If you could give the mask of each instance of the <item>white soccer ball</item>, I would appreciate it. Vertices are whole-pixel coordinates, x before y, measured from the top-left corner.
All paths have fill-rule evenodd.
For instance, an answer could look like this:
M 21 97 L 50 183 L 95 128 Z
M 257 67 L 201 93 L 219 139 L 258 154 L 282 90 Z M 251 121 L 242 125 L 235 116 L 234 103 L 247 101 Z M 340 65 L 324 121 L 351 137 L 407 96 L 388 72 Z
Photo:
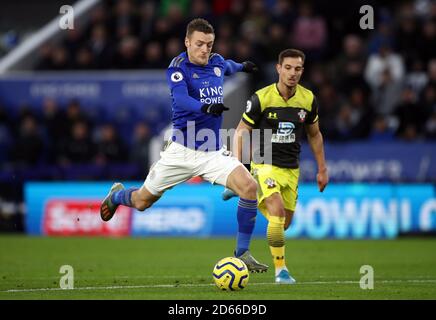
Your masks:
M 247 267 L 245 263 L 241 260 L 237 258 L 233 257 L 227 257 L 218 261 L 215 266 L 213 272 L 213 276 L 216 286 L 220 289 L 226 291 L 232 291 L 241 290 L 246 287 L 249 279 L 249 272 Z

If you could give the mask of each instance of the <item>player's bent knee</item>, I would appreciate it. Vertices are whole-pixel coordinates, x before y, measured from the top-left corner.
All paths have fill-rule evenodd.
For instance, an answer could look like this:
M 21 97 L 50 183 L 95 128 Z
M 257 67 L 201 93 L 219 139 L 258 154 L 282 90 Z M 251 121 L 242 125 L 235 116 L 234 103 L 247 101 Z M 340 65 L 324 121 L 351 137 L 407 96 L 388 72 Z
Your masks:
M 254 199 L 256 198 L 257 188 L 257 184 L 255 180 L 253 179 L 249 179 L 244 185 L 241 193 L 241 197 L 250 199 Z
M 286 218 L 286 211 L 284 209 L 280 208 L 272 208 L 270 211 L 270 215 L 273 216 L 274 216 L 282 218 Z M 285 223 L 286 225 L 286 222 Z

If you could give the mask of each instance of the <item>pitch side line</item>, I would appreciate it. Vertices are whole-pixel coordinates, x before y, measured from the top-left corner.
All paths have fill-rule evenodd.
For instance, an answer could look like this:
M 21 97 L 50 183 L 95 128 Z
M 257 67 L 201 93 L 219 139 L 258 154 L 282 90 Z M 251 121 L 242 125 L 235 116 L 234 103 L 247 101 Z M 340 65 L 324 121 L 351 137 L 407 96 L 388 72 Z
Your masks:
M 155 288 L 166 288 L 189 287 L 203 287 L 214 286 L 214 284 L 160 284 L 156 285 L 147 285 L 125 286 L 113 286 L 91 287 L 80 287 L 72 289 L 50 288 L 19 289 L 12 289 L 0 291 L 2 293 L 10 293 L 52 291 L 67 291 L 90 290 L 105 290 L 128 289 Z M 421 279 L 413 279 L 409 280 L 376 280 L 375 283 L 436 283 L 436 279 L 427 279 L 425 280 Z M 313 281 L 311 282 L 298 282 L 294 285 L 306 285 L 329 284 L 358 284 L 360 281 Z M 270 282 L 266 283 L 251 283 L 250 286 L 265 285 L 276 285 L 275 283 Z

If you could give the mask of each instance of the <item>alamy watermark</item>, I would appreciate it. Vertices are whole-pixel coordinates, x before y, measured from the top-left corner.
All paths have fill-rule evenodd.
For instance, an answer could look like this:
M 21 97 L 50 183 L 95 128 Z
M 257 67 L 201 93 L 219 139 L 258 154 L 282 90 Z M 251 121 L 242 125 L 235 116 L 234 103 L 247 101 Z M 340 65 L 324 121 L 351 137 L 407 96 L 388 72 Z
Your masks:
M 244 130 L 239 131 L 239 142 L 241 155 L 240 161 L 245 164 L 249 164 L 252 158 L 258 163 L 272 164 L 272 142 L 277 143 L 284 143 L 295 142 L 296 137 L 293 131 L 294 127 L 284 127 L 275 133 L 270 129 L 252 129 L 251 132 Z M 223 142 L 223 145 L 229 145 L 228 151 L 236 155 L 239 150 L 234 150 L 234 146 L 233 142 L 237 133 L 237 129 L 219 129 L 218 136 L 214 130 L 209 128 L 203 128 L 197 131 L 195 121 L 188 121 L 186 131 L 174 128 L 165 132 L 164 139 L 166 141 L 172 140 L 191 149 L 207 152 L 216 150 L 220 140 Z
M 369 29 L 374 29 L 374 10 L 372 6 L 370 5 L 365 5 L 361 6 L 359 11 L 361 14 L 365 14 L 360 18 L 359 24 L 360 28 L 364 30 Z
M 374 289 L 374 270 L 372 266 L 368 265 L 362 265 L 360 268 L 360 274 L 362 274 L 359 284 L 361 289 L 363 290 Z
M 60 29 L 65 30 L 69 29 L 70 30 L 74 29 L 74 10 L 72 6 L 68 5 L 64 5 L 60 7 L 59 13 L 63 15 L 59 18 L 59 25 Z
M 59 285 L 61 289 L 74 289 L 74 270 L 72 266 L 68 265 L 62 265 L 60 268 L 59 273 L 64 275 L 60 278 Z

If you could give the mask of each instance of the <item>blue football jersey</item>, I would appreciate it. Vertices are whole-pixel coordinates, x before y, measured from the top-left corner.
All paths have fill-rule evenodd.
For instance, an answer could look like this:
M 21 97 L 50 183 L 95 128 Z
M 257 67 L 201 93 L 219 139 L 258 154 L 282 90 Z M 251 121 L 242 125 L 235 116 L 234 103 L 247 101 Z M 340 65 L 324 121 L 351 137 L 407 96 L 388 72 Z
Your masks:
M 208 150 L 218 150 L 222 147 L 222 143 L 219 134 L 222 123 L 222 116 L 217 116 L 206 114 L 201 111 L 201 107 L 205 104 L 218 103 L 223 103 L 223 91 L 224 75 L 230 75 L 242 69 L 242 65 L 231 60 L 225 60 L 221 55 L 214 53 L 211 54 L 207 65 L 203 66 L 197 65 L 190 62 L 187 53 L 184 52 L 173 59 L 167 70 L 167 80 L 170 88 L 172 101 L 172 117 L 173 131 L 172 140 L 192 149 L 199 149 L 204 150 L 206 144 Z M 209 141 L 212 137 L 216 137 L 213 141 Z M 213 135 L 209 134 L 213 131 Z

